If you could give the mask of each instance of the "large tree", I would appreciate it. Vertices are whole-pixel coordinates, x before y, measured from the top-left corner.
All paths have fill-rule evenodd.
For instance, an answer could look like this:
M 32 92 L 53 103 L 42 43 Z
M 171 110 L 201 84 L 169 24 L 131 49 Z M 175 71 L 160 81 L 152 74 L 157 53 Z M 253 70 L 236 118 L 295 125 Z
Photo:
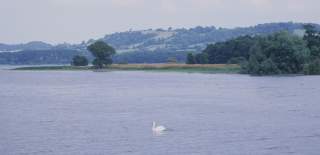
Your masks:
M 276 74 L 293 74 L 302 73 L 305 65 L 306 61 L 310 54 L 310 52 L 307 46 L 306 42 L 297 36 L 290 34 L 287 32 L 281 32 L 273 34 L 267 37 L 260 38 L 255 45 L 251 48 L 250 52 L 250 56 L 248 64 L 246 68 L 248 73 L 253 74 L 261 75 Z
M 106 43 L 102 41 L 97 41 L 86 48 L 90 51 L 95 58 L 92 63 L 95 67 L 100 69 L 104 67 L 105 66 L 112 64 L 112 54 L 113 56 L 116 52 L 114 48 L 110 46 Z

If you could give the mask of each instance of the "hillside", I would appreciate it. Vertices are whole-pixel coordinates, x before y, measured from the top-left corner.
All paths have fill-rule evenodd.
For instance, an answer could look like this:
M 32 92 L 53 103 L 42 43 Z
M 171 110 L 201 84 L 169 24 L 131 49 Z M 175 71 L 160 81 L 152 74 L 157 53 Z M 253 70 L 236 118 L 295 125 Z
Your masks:
M 255 26 L 251 27 L 228 29 L 224 28 L 208 27 L 203 27 L 199 26 L 194 28 L 188 29 L 173 29 L 169 28 L 165 30 L 161 29 L 151 30 L 153 29 L 138 31 L 130 31 L 118 33 L 107 35 L 102 39 L 116 48 L 120 53 L 124 52 L 139 51 L 154 51 L 159 50 L 182 51 L 198 51 L 203 49 L 209 44 L 217 42 L 225 41 L 235 37 L 246 35 L 261 35 L 268 34 L 283 30 L 286 30 L 290 32 L 293 32 L 298 29 L 302 29 L 302 24 L 296 23 L 272 23 L 268 24 L 262 24 Z
M 145 63 L 157 63 L 166 62 L 168 58 L 173 57 L 180 61 L 184 61 L 187 52 L 191 51 L 196 52 L 201 52 L 208 44 L 212 44 L 241 36 L 248 35 L 252 36 L 257 35 L 265 35 L 284 30 L 288 31 L 292 33 L 301 32 L 303 23 L 295 23 L 289 22 L 287 23 L 276 23 L 260 24 L 255 26 L 229 29 L 225 28 L 217 28 L 213 26 L 209 27 L 203 27 L 199 26 L 194 28 L 186 29 L 185 28 L 175 29 L 170 28 L 166 29 L 154 29 L 135 31 L 120 32 L 107 35 L 100 39 L 106 42 L 116 48 L 118 54 L 114 58 L 115 62 Z M 26 44 L 12 45 L 0 44 L 0 64 L 57 64 L 69 62 L 65 59 L 73 58 L 71 57 L 78 54 L 85 55 L 90 57 L 90 55 L 86 50 L 87 45 L 95 41 L 94 39 L 90 39 L 89 41 L 78 44 L 66 44 L 52 45 L 42 42 L 31 42 Z M 319 25 L 316 26 L 320 29 Z

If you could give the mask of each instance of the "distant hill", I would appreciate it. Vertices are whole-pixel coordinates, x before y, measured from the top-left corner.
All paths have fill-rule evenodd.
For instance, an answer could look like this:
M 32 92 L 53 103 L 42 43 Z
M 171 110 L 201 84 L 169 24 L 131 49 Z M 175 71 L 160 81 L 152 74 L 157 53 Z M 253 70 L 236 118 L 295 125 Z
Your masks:
M 107 35 L 101 39 L 110 44 L 116 48 L 119 52 L 146 51 L 166 50 L 175 51 L 198 51 L 203 49 L 209 44 L 228 40 L 232 38 L 241 36 L 246 35 L 264 35 L 273 33 L 279 31 L 286 30 L 290 32 L 294 32 L 295 30 L 302 29 L 303 24 L 297 23 L 290 23 L 278 23 L 262 24 L 250 27 L 238 28 L 231 29 L 221 28 L 217 28 L 213 26 L 209 27 L 203 27 L 199 26 L 194 28 L 188 29 L 161 29 L 151 30 L 153 29 L 138 31 L 129 31 Z
M 47 50 L 52 48 L 53 46 L 47 43 L 42 42 L 38 41 L 33 41 L 35 42 L 30 42 L 26 44 L 10 45 L 4 44 L 0 44 L 0 52 L 16 52 L 26 50 Z
M 52 64 L 70 64 L 71 61 L 74 55 L 85 55 L 89 57 L 91 56 L 86 54 L 89 52 L 82 52 L 74 50 L 64 49 L 51 49 L 49 50 L 27 50 L 19 52 L 4 52 L 0 53 L 0 64 L 17 65 L 31 65 Z
M 173 57 L 177 58 L 180 61 L 184 61 L 186 53 L 190 51 L 199 52 L 203 50 L 208 44 L 212 44 L 241 36 L 248 35 L 252 36 L 257 35 L 267 35 L 276 32 L 285 30 L 294 33 L 302 33 L 303 23 L 297 23 L 287 22 L 285 23 L 276 23 L 260 24 L 255 26 L 234 28 L 233 29 L 210 27 L 203 27 L 199 26 L 194 28 L 186 29 L 185 28 L 175 29 L 170 28 L 166 29 L 152 29 L 137 31 L 132 31 L 120 32 L 107 35 L 100 39 L 115 47 L 118 53 L 113 59 L 117 62 L 140 63 L 144 62 L 153 63 L 157 63 L 166 62 L 168 58 Z M 66 43 L 57 45 L 52 45 L 42 42 L 31 42 L 26 44 L 12 45 L 0 44 L 0 64 L 23 64 L 27 62 L 27 64 L 46 64 L 53 63 L 55 64 L 68 62 L 65 58 L 70 58 L 74 55 L 80 54 L 90 56 L 85 47 L 95 41 L 93 38 L 88 41 L 80 44 L 70 44 Z M 33 55 L 34 59 L 30 60 L 31 61 L 20 60 L 21 52 L 25 55 Z M 45 55 L 46 57 L 45 61 L 40 58 Z M 315 24 L 317 28 L 320 29 L 320 25 Z M 64 59 L 63 62 L 59 59 Z M 64 54 L 63 51 L 67 51 Z M 65 57 L 59 57 L 63 55 Z

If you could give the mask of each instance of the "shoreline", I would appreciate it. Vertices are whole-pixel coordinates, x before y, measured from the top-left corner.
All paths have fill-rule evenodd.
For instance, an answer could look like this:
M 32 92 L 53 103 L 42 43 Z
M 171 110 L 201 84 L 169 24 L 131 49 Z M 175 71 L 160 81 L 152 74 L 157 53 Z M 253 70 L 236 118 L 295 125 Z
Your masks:
M 78 67 L 76 66 L 41 66 L 23 67 L 19 67 L 11 69 L 11 70 L 22 71 L 96 71 L 100 72 L 107 71 L 147 71 L 168 72 L 178 72 L 199 73 L 231 73 L 235 74 L 240 72 L 240 67 L 239 65 L 229 64 L 207 64 L 203 65 L 197 64 L 193 65 L 185 64 L 112 64 L 112 65 L 102 69 L 96 69 L 91 66 Z

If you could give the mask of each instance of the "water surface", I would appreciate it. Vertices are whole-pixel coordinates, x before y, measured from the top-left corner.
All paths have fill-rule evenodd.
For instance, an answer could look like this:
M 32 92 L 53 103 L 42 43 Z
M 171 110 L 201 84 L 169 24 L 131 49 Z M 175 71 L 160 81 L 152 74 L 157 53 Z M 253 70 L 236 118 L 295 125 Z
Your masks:
M 207 155 L 219 154 L 319 154 L 320 148 L 320 76 L 274 77 L 253 77 L 245 75 L 229 74 L 202 74 L 139 72 L 105 72 L 101 73 L 86 71 L 0 71 L 0 154 L 28 154 L 33 155 L 74 154 L 79 155 L 84 154 L 141 155 L 159 155 L 170 154 L 174 155 L 195 154 Z M 171 129 L 163 135 L 154 135 L 151 131 L 151 125 L 154 120 Z

